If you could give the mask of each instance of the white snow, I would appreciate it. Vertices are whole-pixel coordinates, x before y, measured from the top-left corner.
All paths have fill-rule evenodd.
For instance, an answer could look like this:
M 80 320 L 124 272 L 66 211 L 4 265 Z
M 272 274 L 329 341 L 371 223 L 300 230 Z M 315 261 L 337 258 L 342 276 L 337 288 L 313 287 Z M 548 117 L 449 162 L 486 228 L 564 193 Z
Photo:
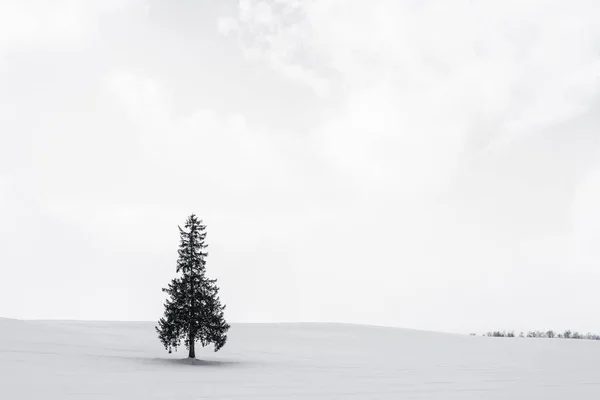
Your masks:
M 107 399 L 397 399 L 476 399 L 481 400 L 504 399 L 600 399 L 600 341 L 476 337 L 386 328 L 336 324 L 232 324 L 227 346 L 217 354 L 208 348 L 199 350 L 199 361 L 193 365 L 185 360 L 185 349 L 170 355 L 163 350 L 155 334 L 153 323 L 24 321 L 0 319 L 0 400 Z

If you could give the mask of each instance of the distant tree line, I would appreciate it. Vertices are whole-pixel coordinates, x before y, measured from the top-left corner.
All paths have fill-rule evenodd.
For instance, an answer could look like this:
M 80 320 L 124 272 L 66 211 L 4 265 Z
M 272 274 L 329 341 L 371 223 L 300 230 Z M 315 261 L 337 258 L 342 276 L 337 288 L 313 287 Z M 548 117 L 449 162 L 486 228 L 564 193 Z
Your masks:
M 552 330 L 544 331 L 537 331 L 521 332 L 517 335 L 514 331 L 498 331 L 488 332 L 482 335 L 484 336 L 491 337 L 507 337 L 512 338 L 516 337 L 525 338 L 523 337 L 532 338 L 546 338 L 575 339 L 596 340 L 600 340 L 600 335 L 591 333 L 583 334 L 575 331 L 567 330 L 562 333 L 558 333 Z M 476 334 L 471 334 L 471 336 L 476 336 Z

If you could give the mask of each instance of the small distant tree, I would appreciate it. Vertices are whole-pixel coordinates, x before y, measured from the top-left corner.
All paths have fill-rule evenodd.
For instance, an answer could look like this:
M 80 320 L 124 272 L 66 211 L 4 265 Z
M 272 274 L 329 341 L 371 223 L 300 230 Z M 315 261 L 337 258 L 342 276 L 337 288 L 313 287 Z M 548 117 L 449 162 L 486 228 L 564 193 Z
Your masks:
M 511 331 L 507 333 L 507 337 L 513 338 L 515 337 L 515 333 L 512 331 Z
M 195 343 L 199 340 L 203 347 L 213 343 L 215 352 L 220 350 L 226 343 L 229 326 L 224 319 L 224 313 L 225 305 L 221 305 L 218 295 L 219 289 L 216 284 L 216 280 L 207 278 L 205 268 L 207 253 L 205 249 L 206 226 L 193 213 L 187 220 L 183 229 L 179 227 L 180 241 L 176 271 L 179 275 L 162 291 L 169 295 L 164 305 L 164 316 L 159 320 L 156 329 L 159 339 L 169 353 L 180 346 L 182 339 L 189 352 L 189 358 L 195 358 Z
M 520 332 L 519 336 L 520 338 L 524 338 L 525 337 L 524 332 Z
M 570 330 L 568 330 L 564 332 L 563 337 L 567 339 L 571 338 L 571 334 L 572 334 Z
M 579 332 L 574 332 L 571 337 L 574 339 L 581 339 L 582 337 Z
M 554 338 L 555 336 L 555 334 L 553 330 L 550 330 L 546 332 L 546 336 L 549 338 Z

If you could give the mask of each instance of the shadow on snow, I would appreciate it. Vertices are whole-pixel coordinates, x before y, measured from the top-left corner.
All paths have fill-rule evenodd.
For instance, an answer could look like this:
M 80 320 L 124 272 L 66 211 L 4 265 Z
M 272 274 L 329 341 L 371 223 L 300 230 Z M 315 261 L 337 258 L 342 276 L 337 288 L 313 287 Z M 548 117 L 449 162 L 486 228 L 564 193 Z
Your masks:
M 242 364 L 242 363 L 238 361 L 224 360 L 210 360 L 194 359 L 186 358 L 182 359 L 162 358 L 155 358 L 150 361 L 157 363 L 171 365 L 184 365 L 188 366 L 209 367 L 227 367 L 234 366 Z

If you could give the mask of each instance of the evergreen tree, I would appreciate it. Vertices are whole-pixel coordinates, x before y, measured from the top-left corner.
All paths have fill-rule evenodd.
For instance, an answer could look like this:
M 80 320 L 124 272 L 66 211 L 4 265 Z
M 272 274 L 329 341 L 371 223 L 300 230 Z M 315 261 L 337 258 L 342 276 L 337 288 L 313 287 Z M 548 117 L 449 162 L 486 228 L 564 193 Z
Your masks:
M 165 348 L 170 354 L 173 349 L 177 350 L 183 340 L 191 358 L 195 358 L 195 342 L 199 340 L 203 347 L 213 343 L 215 352 L 221 349 L 227 341 L 227 332 L 230 326 L 225 322 L 224 315 L 225 305 L 221 305 L 215 279 L 207 279 L 205 272 L 206 258 L 208 254 L 205 249 L 206 226 L 193 214 L 187 218 L 184 230 L 179 226 L 180 240 L 176 272 L 180 275 L 171 280 L 167 288 L 163 288 L 163 292 L 167 293 L 168 297 L 164 305 L 164 316 L 159 320 L 156 329 L 158 336 Z

